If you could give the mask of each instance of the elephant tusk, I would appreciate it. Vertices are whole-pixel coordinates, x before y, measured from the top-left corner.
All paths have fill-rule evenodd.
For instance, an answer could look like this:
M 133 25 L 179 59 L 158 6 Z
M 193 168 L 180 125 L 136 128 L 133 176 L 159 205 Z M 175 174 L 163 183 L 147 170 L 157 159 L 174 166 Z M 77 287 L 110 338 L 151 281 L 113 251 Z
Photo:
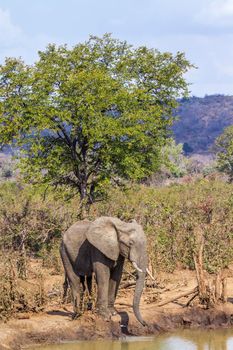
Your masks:
M 147 267 L 146 271 L 150 278 L 154 281 L 155 281 L 155 279 L 153 275 L 151 273 Z
M 137 266 L 136 262 L 132 262 L 132 264 L 137 271 L 140 272 L 144 272 Z

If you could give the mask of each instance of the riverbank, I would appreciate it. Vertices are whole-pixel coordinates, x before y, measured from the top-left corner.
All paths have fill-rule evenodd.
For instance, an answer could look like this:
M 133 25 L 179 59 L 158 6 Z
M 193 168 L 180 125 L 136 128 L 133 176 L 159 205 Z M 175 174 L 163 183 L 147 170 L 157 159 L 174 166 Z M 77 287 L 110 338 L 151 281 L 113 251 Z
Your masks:
M 196 283 L 195 272 L 187 270 L 178 270 L 171 274 L 160 273 L 158 276 L 159 284 L 155 287 L 147 287 L 144 292 L 140 309 L 143 317 L 149 326 L 143 327 L 135 318 L 131 306 L 134 286 L 120 290 L 116 301 L 116 305 L 119 315 L 113 317 L 110 322 L 105 322 L 92 311 L 86 311 L 80 319 L 72 321 L 72 307 L 69 302 L 66 306 L 61 304 L 59 298 L 52 298 L 43 311 L 37 313 L 27 312 L 16 313 L 15 318 L 0 324 L 0 349 L 22 349 L 33 344 L 47 344 L 58 343 L 66 341 L 77 340 L 118 339 L 127 335 L 137 336 L 156 335 L 162 332 L 186 328 L 227 328 L 233 326 L 233 277 L 227 277 L 227 289 L 228 298 L 226 303 L 217 305 L 213 308 L 205 309 L 199 305 L 197 300 L 194 299 L 190 306 L 186 306 L 190 299 L 189 291 L 195 287 Z M 45 289 L 47 294 L 51 295 L 55 287 L 62 283 L 62 275 L 53 275 L 51 279 L 46 281 Z M 162 306 L 160 305 L 183 294 L 184 296 Z
M 154 308 L 153 305 L 141 308 L 144 316 L 148 323 L 146 327 L 141 326 L 134 318 L 130 309 L 118 308 L 120 312 L 120 316 L 115 316 L 112 321 L 106 322 L 90 312 L 88 312 L 78 320 L 71 321 L 70 313 L 59 308 L 36 315 L 24 315 L 25 319 L 14 319 L 5 324 L 1 324 L 0 337 L 0 350 L 11 349 L 23 349 L 31 345 L 49 344 L 79 340 L 118 339 L 126 335 L 131 336 L 140 336 L 157 335 L 162 332 L 173 331 L 178 329 L 191 328 L 211 329 L 224 328 L 228 328 L 233 326 L 233 306 L 225 303 L 224 307 L 218 307 L 217 309 L 205 310 L 195 307 L 184 310 L 170 309 L 166 308 L 162 309 Z M 124 327 L 119 324 L 122 319 Z

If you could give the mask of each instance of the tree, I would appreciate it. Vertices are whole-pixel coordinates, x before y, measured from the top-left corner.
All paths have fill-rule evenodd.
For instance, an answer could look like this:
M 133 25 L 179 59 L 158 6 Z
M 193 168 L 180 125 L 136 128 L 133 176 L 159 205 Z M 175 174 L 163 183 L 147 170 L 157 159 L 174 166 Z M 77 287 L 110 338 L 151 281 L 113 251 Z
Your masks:
M 112 38 L 108 33 L 101 38 L 91 36 L 88 41 L 81 43 L 70 49 L 65 46 L 48 45 L 44 52 L 39 52 L 39 60 L 29 67 L 20 59 L 8 58 L 0 68 L 0 142 L 4 144 L 13 143 L 20 151 L 19 165 L 24 178 L 34 183 L 44 183 L 56 186 L 67 186 L 79 193 L 81 200 L 90 203 L 98 199 L 106 183 L 123 178 L 138 180 L 151 174 L 158 168 L 160 149 L 165 143 L 169 128 L 173 121 L 172 111 L 177 105 L 177 97 L 186 96 L 188 92 L 184 75 L 192 66 L 185 58 L 184 54 L 179 52 L 174 56 L 170 53 L 161 53 L 157 50 L 144 47 L 134 48 L 126 43 Z
M 229 177 L 230 181 L 233 181 L 233 125 L 227 127 L 221 135 L 216 139 L 215 144 L 214 150 L 216 154 L 217 162 L 217 168 L 221 171 L 225 173 L 230 176 Z
M 175 140 L 171 138 L 167 140 L 166 145 L 161 148 L 161 164 L 164 169 L 165 170 L 170 173 L 170 175 L 178 178 L 184 176 L 187 172 L 188 159 L 184 156 L 183 148 L 183 144 L 179 143 L 180 144 L 176 144 Z
M 183 150 L 186 156 L 187 154 L 188 156 L 188 154 L 193 152 L 193 148 L 186 142 L 184 142 L 183 146 Z

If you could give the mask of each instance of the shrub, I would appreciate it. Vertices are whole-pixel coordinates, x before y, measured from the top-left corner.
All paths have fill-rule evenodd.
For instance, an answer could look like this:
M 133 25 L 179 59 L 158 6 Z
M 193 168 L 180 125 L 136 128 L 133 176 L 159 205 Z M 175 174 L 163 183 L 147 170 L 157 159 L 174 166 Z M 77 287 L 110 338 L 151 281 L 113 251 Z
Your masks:
M 195 231 L 201 229 L 204 237 L 204 254 L 203 258 L 206 271 L 215 272 L 227 266 L 233 259 L 233 185 L 214 178 L 205 178 L 185 184 L 174 184 L 169 187 L 158 188 L 141 185 L 129 185 L 123 189 L 111 189 L 106 200 L 93 205 L 88 218 L 92 220 L 99 216 L 116 216 L 125 221 L 136 219 L 143 227 L 147 236 L 150 264 L 154 270 L 173 271 L 177 266 L 194 269 L 193 255 L 196 251 L 197 245 Z M 56 195 L 48 191 L 45 197 L 43 188 L 32 189 L 31 186 L 23 186 L 10 181 L 0 184 L 0 245 L 1 251 L 0 262 L 0 317 L 5 319 L 17 311 L 41 309 L 46 301 L 43 289 L 43 274 L 39 271 L 36 276 L 37 282 L 32 291 L 28 278 L 28 259 L 34 257 L 41 258 L 45 269 L 52 269 L 52 273 L 57 274 L 63 272 L 59 254 L 59 248 L 62 232 L 77 219 L 77 203 L 75 199 L 65 200 L 67 194 Z M 26 293 L 27 289 L 31 293 Z
M 196 245 L 194 231 L 199 227 L 203 228 L 205 241 L 204 254 L 205 268 L 210 272 L 214 272 L 219 268 L 226 267 L 233 258 L 233 205 L 233 186 L 220 181 L 206 179 L 202 179 L 195 183 L 190 183 L 183 185 L 175 185 L 164 188 L 151 188 L 144 186 L 133 186 L 125 192 L 117 190 L 113 190 L 108 201 L 97 205 L 92 210 L 93 216 L 107 215 L 112 216 L 116 216 L 126 221 L 130 219 L 135 218 L 144 228 L 148 238 L 148 247 L 150 259 L 155 265 L 157 269 L 172 271 L 178 265 L 194 269 L 193 254 Z

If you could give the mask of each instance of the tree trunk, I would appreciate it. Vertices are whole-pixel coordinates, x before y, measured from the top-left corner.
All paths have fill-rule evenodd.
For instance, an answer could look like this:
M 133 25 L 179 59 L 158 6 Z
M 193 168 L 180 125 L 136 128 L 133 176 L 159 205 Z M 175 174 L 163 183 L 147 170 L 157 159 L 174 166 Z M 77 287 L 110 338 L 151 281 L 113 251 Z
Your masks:
M 83 219 L 87 218 L 89 210 L 90 209 L 88 203 L 88 196 L 87 191 L 86 184 L 82 184 L 79 189 L 80 197 L 80 204 L 77 213 L 77 218 L 80 220 L 85 220 Z

